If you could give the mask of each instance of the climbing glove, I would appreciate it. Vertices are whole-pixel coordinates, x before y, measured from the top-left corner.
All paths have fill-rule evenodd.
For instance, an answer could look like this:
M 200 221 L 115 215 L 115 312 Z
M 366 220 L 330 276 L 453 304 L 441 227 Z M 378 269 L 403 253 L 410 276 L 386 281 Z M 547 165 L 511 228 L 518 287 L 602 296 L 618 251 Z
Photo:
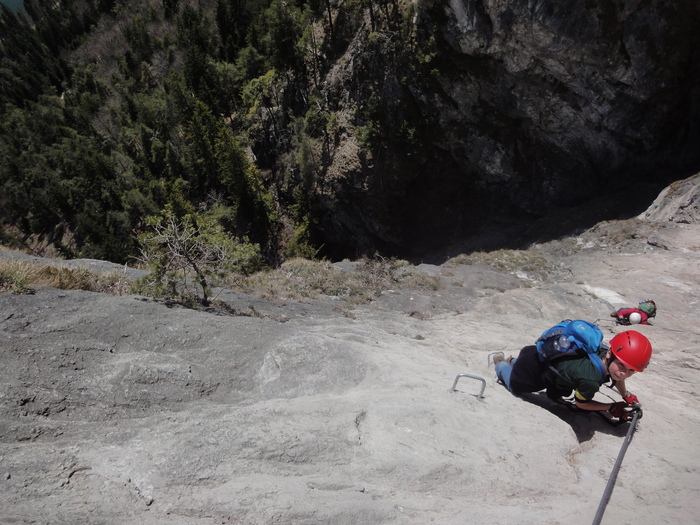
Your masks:
M 637 396 L 633 394 L 629 393 L 628 392 L 623 398 L 627 405 L 632 406 L 639 404 L 639 400 Z
M 614 418 L 627 419 L 628 413 L 624 410 L 628 406 L 626 402 L 616 402 L 618 403 L 613 403 L 609 410 L 610 413 Z

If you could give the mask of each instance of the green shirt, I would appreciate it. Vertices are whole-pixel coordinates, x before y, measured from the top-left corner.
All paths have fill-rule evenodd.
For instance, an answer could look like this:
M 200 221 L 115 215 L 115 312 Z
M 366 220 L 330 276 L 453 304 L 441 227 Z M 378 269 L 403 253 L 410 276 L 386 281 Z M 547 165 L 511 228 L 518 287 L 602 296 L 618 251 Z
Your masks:
M 564 390 L 574 390 L 575 399 L 581 402 L 586 402 L 591 401 L 603 383 L 605 383 L 609 376 L 602 378 L 598 369 L 589 357 L 572 356 L 559 359 L 552 363 L 560 375 L 554 378 L 555 386 Z M 601 360 L 606 356 L 607 349 L 603 348 L 598 351 Z

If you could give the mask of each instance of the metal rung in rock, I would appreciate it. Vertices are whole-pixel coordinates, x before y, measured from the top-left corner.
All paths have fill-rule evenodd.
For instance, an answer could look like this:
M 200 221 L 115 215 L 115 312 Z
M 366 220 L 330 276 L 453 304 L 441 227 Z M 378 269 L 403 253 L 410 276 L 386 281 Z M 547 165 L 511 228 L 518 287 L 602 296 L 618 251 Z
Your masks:
M 451 388 L 450 392 L 455 392 L 457 384 L 460 378 L 465 377 L 481 381 L 482 383 L 481 389 L 478 398 L 484 398 L 483 394 L 486 386 L 486 382 L 484 378 L 466 373 L 462 373 L 457 375 Z
M 494 354 L 495 355 L 499 354 L 503 356 L 505 359 L 505 353 L 502 351 L 496 351 L 488 354 L 487 359 L 487 368 L 491 363 L 492 362 L 491 359 Z

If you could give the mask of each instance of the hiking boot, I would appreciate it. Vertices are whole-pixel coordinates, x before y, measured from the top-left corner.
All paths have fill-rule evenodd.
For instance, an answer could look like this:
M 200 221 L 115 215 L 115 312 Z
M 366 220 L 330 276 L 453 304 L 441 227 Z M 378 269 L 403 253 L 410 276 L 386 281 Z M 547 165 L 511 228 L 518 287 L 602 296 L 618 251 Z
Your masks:
M 500 354 L 496 354 L 493 356 L 493 360 L 494 366 L 503 361 L 506 360 L 504 356 L 505 355 L 498 353 Z
M 513 362 L 515 359 L 515 357 L 513 356 L 509 356 L 506 360 L 507 363 L 512 366 Z

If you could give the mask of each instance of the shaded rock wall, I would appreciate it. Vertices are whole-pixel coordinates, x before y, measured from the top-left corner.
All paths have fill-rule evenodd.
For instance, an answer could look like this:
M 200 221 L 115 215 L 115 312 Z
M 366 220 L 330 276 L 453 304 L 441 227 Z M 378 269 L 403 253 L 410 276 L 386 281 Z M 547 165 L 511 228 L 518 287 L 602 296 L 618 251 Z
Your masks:
M 524 227 L 558 208 L 579 204 L 603 193 L 617 192 L 641 181 L 658 185 L 653 194 L 669 181 L 684 178 L 698 170 L 700 155 L 697 146 L 700 91 L 696 49 L 700 48 L 699 4 L 691 0 L 589 1 L 454 0 L 418 2 L 417 22 L 424 38 L 435 37 L 434 77 L 400 81 L 391 70 L 377 84 L 385 102 L 415 127 L 418 146 L 410 155 L 400 149 L 385 151 L 370 164 L 344 172 L 333 199 L 324 198 L 321 227 L 329 251 L 345 256 L 375 250 L 421 260 L 457 251 L 527 243 Z M 650 204 L 647 190 L 638 196 L 631 190 L 618 205 L 597 220 L 637 214 Z M 345 76 L 335 76 L 347 85 L 349 76 L 365 70 L 355 43 Z M 352 164 L 344 156 L 337 170 Z

